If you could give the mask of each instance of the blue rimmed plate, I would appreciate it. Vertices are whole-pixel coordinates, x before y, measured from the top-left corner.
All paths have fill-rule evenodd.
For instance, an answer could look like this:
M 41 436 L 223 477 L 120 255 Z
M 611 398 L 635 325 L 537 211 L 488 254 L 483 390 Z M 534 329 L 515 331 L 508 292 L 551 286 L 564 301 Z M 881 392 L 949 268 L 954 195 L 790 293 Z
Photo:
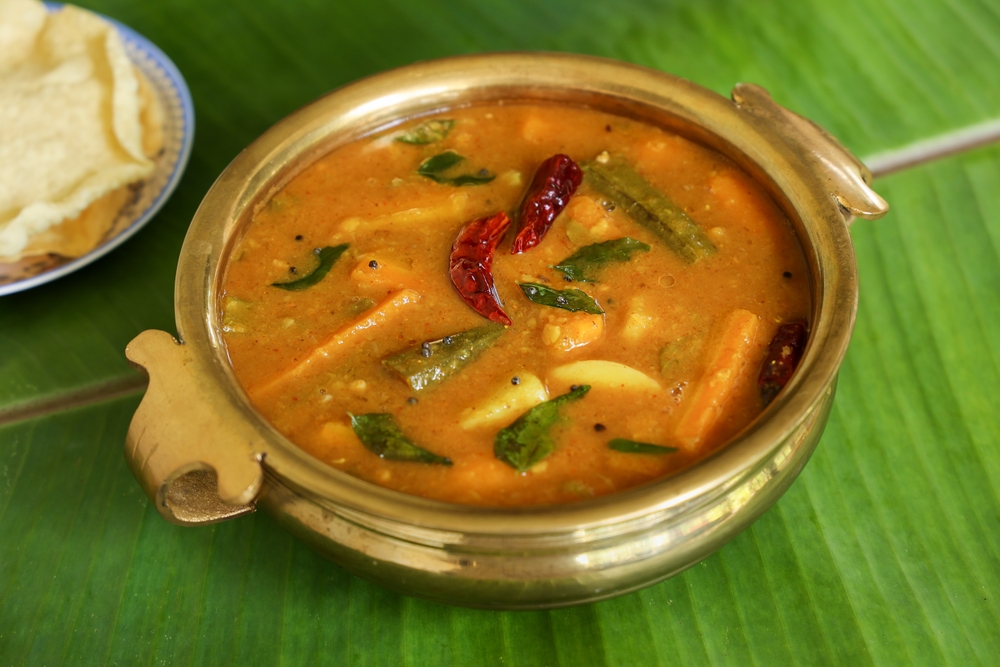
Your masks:
M 184 79 L 175 65 L 156 45 L 130 28 L 112 19 L 102 16 L 118 30 L 130 60 L 147 78 L 157 95 L 164 114 L 164 146 L 154 160 L 154 172 L 146 179 L 131 186 L 132 196 L 119 213 L 111 228 L 97 247 L 79 258 L 69 259 L 54 255 L 31 257 L 14 264 L 0 264 L 0 296 L 26 290 L 62 277 L 102 257 L 129 239 L 154 217 L 175 189 L 187 164 L 194 138 L 194 111 L 190 92 Z M 62 4 L 45 3 L 50 12 L 59 9 Z

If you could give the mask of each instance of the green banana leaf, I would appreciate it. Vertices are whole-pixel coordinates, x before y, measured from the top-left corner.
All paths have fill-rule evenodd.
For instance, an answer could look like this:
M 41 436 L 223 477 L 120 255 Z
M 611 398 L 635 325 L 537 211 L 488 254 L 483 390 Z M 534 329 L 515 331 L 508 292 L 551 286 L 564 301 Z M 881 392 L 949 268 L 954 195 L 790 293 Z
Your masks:
M 144 385 L 122 356 L 127 341 L 146 328 L 173 330 L 173 272 L 187 223 L 212 181 L 239 151 L 276 120 L 324 92 L 371 73 L 431 57 L 503 49 L 565 50 L 618 58 L 679 74 L 724 94 L 739 80 L 762 84 L 782 104 L 821 123 L 862 158 L 1000 117 L 1000 8 L 987 0 L 815 0 L 748 3 L 731 0 L 512 1 L 224 2 L 106 0 L 84 4 L 132 26 L 161 46 L 183 71 L 195 99 L 198 135 L 189 169 L 171 201 L 142 233 L 96 265 L 32 291 L 0 298 L 0 664 L 5 665 L 576 665 L 1000 664 L 1000 263 L 1000 149 L 985 148 L 925 164 L 875 181 L 893 209 L 883 220 L 853 225 L 861 282 L 860 314 L 827 431 L 806 470 L 776 506 L 722 550 L 679 576 L 645 590 L 601 603 L 548 612 L 488 612 L 449 607 L 391 593 L 345 573 L 299 544 L 262 513 L 202 529 L 166 524 L 149 504 L 126 467 L 122 452 L 125 432 Z

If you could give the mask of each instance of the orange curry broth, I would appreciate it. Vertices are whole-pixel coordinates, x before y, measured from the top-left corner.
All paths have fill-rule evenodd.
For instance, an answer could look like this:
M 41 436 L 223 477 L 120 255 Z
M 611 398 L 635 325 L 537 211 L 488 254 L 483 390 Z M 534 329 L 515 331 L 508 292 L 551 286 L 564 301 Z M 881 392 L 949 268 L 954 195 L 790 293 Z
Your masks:
M 809 316 L 807 266 L 791 226 L 758 184 L 720 154 L 656 127 L 587 109 L 558 106 L 507 104 L 454 110 L 438 116 L 458 121 L 445 140 L 423 146 L 393 141 L 399 129 L 339 147 L 296 176 L 256 217 L 231 259 L 224 282 L 224 334 L 233 368 L 256 408 L 286 436 L 321 461 L 363 479 L 410 494 L 465 504 L 503 506 L 564 503 L 615 492 L 682 469 L 713 451 L 752 421 L 763 410 L 755 380 L 779 323 Z M 681 260 L 652 233 L 609 205 L 584 181 L 539 246 L 521 255 L 508 254 L 517 219 L 497 250 L 493 267 L 497 290 L 513 324 L 478 360 L 438 386 L 416 393 L 380 361 L 414 346 L 489 323 L 465 304 L 448 278 L 448 255 L 457 234 L 468 221 L 504 210 L 514 215 L 539 163 L 558 152 L 582 163 L 605 151 L 625 157 L 643 176 L 691 215 L 719 251 L 691 265 Z M 567 392 L 571 383 L 549 378 L 554 367 L 589 359 L 623 363 L 653 379 L 661 389 L 634 390 L 595 385 L 583 399 L 565 405 L 553 433 L 557 451 L 523 474 L 494 457 L 494 437 L 524 409 L 491 424 L 465 429 L 460 423 L 473 407 L 530 372 L 547 385 L 550 399 Z M 695 446 L 680 447 L 674 432 L 685 404 L 703 377 L 718 328 L 737 308 L 752 312 L 760 320 L 721 416 Z M 348 414 L 390 413 L 411 441 L 454 462 L 451 466 L 384 460 L 367 450 L 351 430 Z M 340 352 L 312 365 L 293 382 L 275 384 L 273 379 L 401 287 L 421 295 L 396 318 L 367 329 Z M 598 283 L 569 283 L 551 267 L 584 245 L 625 236 L 650 244 L 651 250 L 600 270 Z M 516 283 L 526 281 L 585 290 L 605 308 L 603 333 L 588 344 L 566 351 L 576 330 L 592 337 L 593 316 L 535 304 L 525 297 Z M 466 172 L 487 169 L 497 176 L 490 184 L 459 187 L 435 183 L 415 172 L 424 159 L 449 149 L 464 155 Z M 270 286 L 308 272 L 315 263 L 315 247 L 351 244 L 322 281 L 300 292 Z M 620 453 L 607 447 L 616 437 L 680 448 L 670 455 Z M 661 366 L 661 349 L 675 341 L 695 342 L 678 362 Z M 385 274 L 365 269 L 374 258 Z

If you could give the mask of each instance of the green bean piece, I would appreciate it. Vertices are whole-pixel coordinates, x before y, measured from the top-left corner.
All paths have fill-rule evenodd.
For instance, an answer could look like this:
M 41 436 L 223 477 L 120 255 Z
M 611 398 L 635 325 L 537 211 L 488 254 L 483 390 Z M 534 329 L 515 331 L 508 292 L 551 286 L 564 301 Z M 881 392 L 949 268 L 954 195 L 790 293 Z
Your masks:
M 345 243 L 332 247 L 328 246 L 316 249 L 315 253 L 318 258 L 318 264 L 311 272 L 296 280 L 285 282 L 275 282 L 270 286 L 291 291 L 300 291 L 312 286 L 321 281 L 344 252 L 350 245 Z
M 681 209 L 636 172 L 634 168 L 618 157 L 613 157 L 605 163 L 590 161 L 582 165 L 587 180 L 594 189 L 620 207 L 637 223 L 653 231 L 679 256 L 687 262 L 692 263 L 716 252 L 715 247 L 696 223 Z
M 424 145 L 440 141 L 446 138 L 457 122 L 451 119 L 438 119 L 425 121 L 414 127 L 402 133 L 394 139 L 395 141 L 403 143 L 418 145 Z
M 437 455 L 415 444 L 404 435 L 391 414 L 383 413 L 373 413 L 355 416 L 349 413 L 353 429 L 365 447 L 383 459 L 418 462 L 450 466 L 453 462 L 448 458 Z
M 537 405 L 523 414 L 509 426 L 498 432 L 494 442 L 494 451 L 496 458 L 521 472 L 526 471 L 552 453 L 557 447 L 549 432 L 559 419 L 559 410 L 564 404 L 583 398 L 591 388 L 588 384 L 573 388 L 567 393 Z
M 376 305 L 376 301 L 368 297 L 353 297 L 347 308 L 347 313 L 352 316 L 357 316 L 369 310 Z
M 503 326 L 488 325 L 445 337 L 439 340 L 426 342 L 417 347 L 385 359 L 382 362 L 385 367 L 397 375 L 415 391 L 419 392 L 432 387 L 452 376 L 473 362 L 488 348 L 494 343 L 505 330 Z
M 647 252 L 652 248 L 647 244 L 629 237 L 623 237 L 582 247 L 556 265 L 551 267 L 563 273 L 568 280 L 582 282 L 596 282 L 595 272 L 605 264 L 616 262 L 627 262 L 635 252 Z
M 591 314 L 604 314 L 604 311 L 594 298 L 581 290 L 576 289 L 566 290 L 556 290 L 538 283 L 517 283 L 527 298 L 537 304 L 558 308 L 572 312 L 582 311 Z
M 247 333 L 249 328 L 244 320 L 250 313 L 252 306 L 251 302 L 231 296 L 226 296 L 224 300 L 223 331 L 230 333 Z
M 662 375 L 671 375 L 696 358 L 703 344 L 701 337 L 691 334 L 668 342 L 660 351 L 659 358 Z
M 652 444 L 630 440 L 622 438 L 615 438 L 608 442 L 608 447 L 613 450 L 624 453 L 655 455 L 661 455 L 670 454 L 679 450 L 673 447 Z

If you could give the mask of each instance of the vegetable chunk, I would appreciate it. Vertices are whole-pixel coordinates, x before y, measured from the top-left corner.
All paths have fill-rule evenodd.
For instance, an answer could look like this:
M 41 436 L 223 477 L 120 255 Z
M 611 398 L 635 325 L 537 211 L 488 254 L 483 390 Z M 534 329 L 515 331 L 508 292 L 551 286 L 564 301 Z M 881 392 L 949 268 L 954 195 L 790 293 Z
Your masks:
M 591 197 L 581 195 L 574 198 L 567 208 L 566 213 L 575 220 L 592 231 L 594 227 L 602 225 L 606 226 L 610 224 L 611 218 L 609 212 Z
M 390 262 L 378 258 L 374 255 L 366 255 L 361 257 L 350 275 L 351 280 L 361 285 L 384 287 L 394 287 L 398 289 L 407 287 L 413 288 L 420 282 L 413 272 Z
M 329 363 L 345 352 L 350 349 L 349 345 L 366 332 L 399 318 L 405 307 L 419 302 L 422 295 L 412 290 L 404 289 L 391 294 L 372 311 L 367 312 L 336 332 L 322 344 L 315 348 L 304 357 L 257 387 L 248 388 L 248 393 L 256 400 L 260 400 L 263 396 L 300 377 L 313 368 Z
M 560 352 L 567 352 L 601 340 L 605 333 L 605 324 L 604 315 L 593 315 L 582 313 L 576 313 L 553 318 L 543 328 L 541 336 L 542 342 Z
M 447 224 L 467 219 L 474 213 L 474 203 L 466 192 L 454 192 L 439 205 L 409 208 L 392 213 L 369 218 L 349 217 L 343 220 L 339 226 L 340 230 L 347 233 L 354 233 L 359 231 L 372 232 L 377 230 L 416 229 L 428 224 Z
M 632 343 L 636 343 L 655 330 L 658 319 L 646 303 L 646 299 L 640 296 L 631 298 L 621 333 L 624 338 Z
M 565 383 L 585 384 L 598 388 L 612 389 L 628 391 L 659 391 L 661 388 L 658 382 L 638 370 L 620 363 L 601 360 L 584 360 L 560 366 L 552 370 L 549 374 L 550 381 Z
M 449 134 L 457 122 L 452 119 L 433 119 L 421 123 L 395 137 L 395 141 L 415 145 L 424 145 L 444 140 Z
M 482 403 L 465 409 L 460 415 L 460 426 L 467 430 L 496 424 L 510 419 L 514 415 L 521 413 L 549 399 L 549 393 L 539 378 L 531 373 L 521 372 L 516 375 L 518 384 L 507 383 L 496 391 Z
M 681 416 L 675 428 L 675 437 L 682 447 L 689 451 L 697 451 L 722 415 L 726 404 L 735 390 L 739 378 L 748 364 L 754 345 L 760 321 L 756 314 L 738 308 L 729 315 L 715 339 L 710 345 L 708 364 L 692 395 L 685 402 Z
M 594 188 L 623 208 L 636 222 L 656 233 L 679 257 L 690 263 L 717 252 L 715 247 L 700 228 L 685 212 L 649 183 L 621 158 L 615 157 L 602 162 L 598 159 L 581 165 L 588 180 Z

